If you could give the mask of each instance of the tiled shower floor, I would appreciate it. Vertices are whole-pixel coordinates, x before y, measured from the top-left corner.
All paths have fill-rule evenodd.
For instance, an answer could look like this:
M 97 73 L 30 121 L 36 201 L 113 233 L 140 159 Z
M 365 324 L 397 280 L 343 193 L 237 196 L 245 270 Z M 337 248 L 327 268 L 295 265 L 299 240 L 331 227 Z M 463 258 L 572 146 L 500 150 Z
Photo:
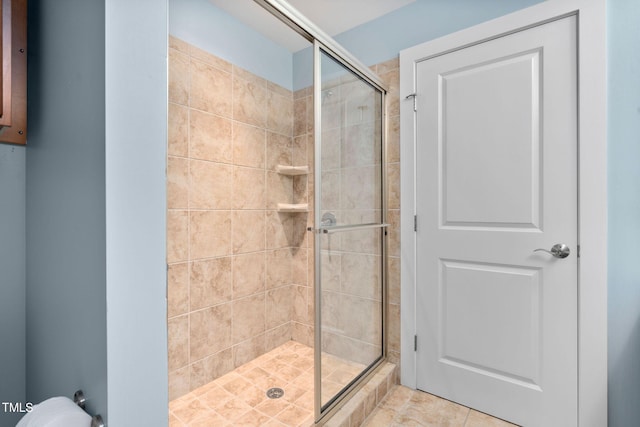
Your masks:
M 313 349 L 297 342 L 290 341 L 221 377 L 169 403 L 169 427 L 240 426 L 313 426 L 313 390 L 314 386 Z M 365 367 L 328 355 L 323 355 L 323 402 L 328 395 L 337 392 L 358 373 Z M 269 399 L 265 392 L 272 387 L 278 387 L 284 389 L 284 396 L 278 399 Z

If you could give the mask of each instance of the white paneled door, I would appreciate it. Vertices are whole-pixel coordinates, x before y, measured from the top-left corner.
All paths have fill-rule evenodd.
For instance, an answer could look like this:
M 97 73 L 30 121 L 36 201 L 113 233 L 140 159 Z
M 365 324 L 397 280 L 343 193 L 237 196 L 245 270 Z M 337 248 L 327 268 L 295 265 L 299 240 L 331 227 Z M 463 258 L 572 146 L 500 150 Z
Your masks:
M 577 425 L 577 268 L 578 264 L 577 195 L 577 78 L 575 17 L 568 17 L 417 62 L 416 69 L 416 180 L 417 246 L 416 321 L 417 339 L 416 368 L 418 388 L 520 425 L 545 427 Z

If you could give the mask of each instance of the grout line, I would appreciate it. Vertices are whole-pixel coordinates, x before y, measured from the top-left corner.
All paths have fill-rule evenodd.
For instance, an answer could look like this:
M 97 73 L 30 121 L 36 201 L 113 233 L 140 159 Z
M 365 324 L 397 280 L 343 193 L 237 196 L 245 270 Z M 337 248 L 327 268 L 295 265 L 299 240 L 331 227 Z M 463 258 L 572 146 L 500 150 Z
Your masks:
M 468 420 L 470 415 L 471 410 L 470 408 L 466 408 L 468 409 L 467 414 L 464 421 L 463 425 L 462 425 L 463 427 L 466 426 Z
M 187 345 L 187 370 L 186 374 L 188 375 L 187 381 L 189 393 L 192 389 L 192 371 L 193 367 L 191 349 L 191 309 L 192 305 L 191 298 L 191 272 L 192 268 L 191 247 L 191 214 L 190 210 L 192 202 L 191 163 L 192 162 L 191 155 L 191 141 L 192 137 L 191 132 L 191 119 L 192 121 L 191 104 L 192 72 L 191 61 L 191 49 L 189 49 L 188 57 L 189 59 L 187 107 L 187 122 L 186 126 L 187 138 L 187 145 L 186 150 L 188 159 L 187 170 L 188 177 L 187 200 L 187 257 L 187 302 L 188 306 L 187 321 L 187 335 L 186 339 Z

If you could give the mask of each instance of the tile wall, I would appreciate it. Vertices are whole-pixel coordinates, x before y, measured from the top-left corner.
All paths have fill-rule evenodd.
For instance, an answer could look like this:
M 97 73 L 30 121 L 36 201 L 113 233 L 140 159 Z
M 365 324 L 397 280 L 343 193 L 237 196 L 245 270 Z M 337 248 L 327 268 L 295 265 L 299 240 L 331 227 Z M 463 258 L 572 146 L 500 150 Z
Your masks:
M 182 396 L 291 339 L 313 346 L 313 237 L 305 228 L 313 224 L 313 174 L 294 177 L 280 175 L 275 170 L 276 164 L 313 166 L 313 106 L 311 88 L 291 92 L 171 36 L 169 59 L 168 229 L 167 260 L 169 265 L 168 306 L 170 400 Z M 399 66 L 397 58 L 370 67 L 391 87 L 387 99 L 389 243 L 389 358 L 392 363 L 399 364 L 400 309 L 399 190 Z M 277 202 L 309 203 L 310 213 L 278 213 Z M 346 261 L 345 272 L 354 271 Z
M 169 59 L 168 218 L 168 241 L 167 245 L 168 281 L 169 382 L 171 399 L 181 396 L 278 346 L 292 338 L 292 314 L 308 323 L 307 302 L 306 213 L 278 213 L 277 202 L 292 203 L 294 196 L 294 182 L 306 186 L 306 177 L 291 178 L 275 173 L 276 164 L 291 164 L 294 156 L 306 155 L 306 146 L 299 154 L 293 139 L 293 93 L 175 38 L 171 38 Z
M 387 86 L 389 91 L 387 95 L 387 179 L 387 221 L 390 225 L 388 239 L 388 340 L 388 360 L 400 369 L 400 247 L 400 133 L 399 58 L 395 58 L 375 65 L 370 68 L 380 77 Z
M 305 179 L 297 178 L 294 183 L 294 198 L 297 203 L 308 203 L 310 212 L 305 219 L 306 223 L 305 227 L 313 227 L 314 223 L 313 213 L 314 205 L 314 129 L 313 125 L 314 119 L 312 88 L 308 87 L 294 92 L 293 96 L 294 100 L 293 130 L 294 136 L 293 164 L 309 166 L 310 173 Z M 306 281 L 299 280 L 295 288 L 294 297 L 295 301 L 292 319 L 292 339 L 313 348 L 314 342 L 314 239 L 312 233 L 306 233 L 301 251 L 307 260 Z

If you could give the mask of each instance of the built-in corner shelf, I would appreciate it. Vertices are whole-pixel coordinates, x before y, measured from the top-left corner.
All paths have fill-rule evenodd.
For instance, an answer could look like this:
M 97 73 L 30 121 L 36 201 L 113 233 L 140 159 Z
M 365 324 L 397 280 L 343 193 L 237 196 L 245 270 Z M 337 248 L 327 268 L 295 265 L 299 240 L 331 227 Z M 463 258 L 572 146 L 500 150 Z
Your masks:
M 297 176 L 309 175 L 309 166 L 295 166 L 283 165 L 277 164 L 276 169 L 277 173 L 282 175 L 294 177 Z M 300 203 L 296 204 L 286 203 L 278 203 L 277 208 L 278 212 L 297 213 L 303 213 L 309 211 L 308 203 Z
M 277 165 L 276 168 L 277 173 L 284 175 L 292 176 L 303 175 L 309 175 L 309 166 L 293 166 Z
M 278 203 L 277 208 L 278 212 L 287 212 L 291 213 L 302 212 L 308 212 L 308 204 L 306 203 L 298 204 Z

